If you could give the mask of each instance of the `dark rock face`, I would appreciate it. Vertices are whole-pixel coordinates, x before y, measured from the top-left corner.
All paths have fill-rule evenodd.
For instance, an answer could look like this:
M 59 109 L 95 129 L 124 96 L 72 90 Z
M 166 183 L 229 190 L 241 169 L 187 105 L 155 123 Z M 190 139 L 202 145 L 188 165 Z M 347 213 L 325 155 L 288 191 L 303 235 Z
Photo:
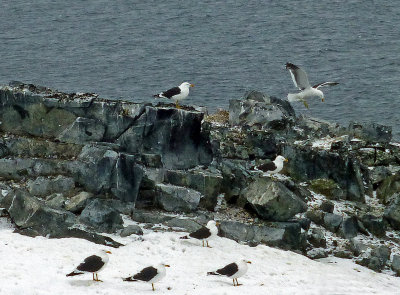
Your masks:
M 392 270 L 396 272 L 397 276 L 399 276 L 400 274 L 400 255 L 393 255 L 393 258 L 391 266 Z
M 349 239 L 356 237 L 358 233 L 358 221 L 356 217 L 354 216 L 352 217 L 344 218 L 343 221 L 340 226 L 339 230 L 339 234 L 344 237 L 344 238 Z
M 120 234 L 121 237 L 126 237 L 134 234 L 135 235 L 143 235 L 143 231 L 140 226 L 134 225 L 129 225 L 122 230 Z
M 308 241 L 315 247 L 320 248 L 325 248 L 326 246 L 326 240 L 323 231 L 320 229 L 314 228 L 316 229 L 311 229 L 310 233 L 308 237 Z
M 380 218 L 370 214 L 364 214 L 366 215 L 362 216 L 361 221 L 365 228 L 372 234 L 378 237 L 385 237 L 386 234 L 386 230 L 387 226 L 385 221 L 384 221 L 382 217 L 380 217 Z
M 385 218 L 394 229 L 399 230 L 400 228 L 400 195 L 398 195 L 391 204 L 391 205 L 386 208 L 384 214 L 384 216 Z
M 119 213 L 114 209 L 105 204 L 106 203 L 99 199 L 94 199 L 96 200 L 91 201 L 82 212 L 79 218 L 81 222 L 93 228 L 98 231 L 110 233 L 114 232 L 118 229 L 122 228 L 123 221 Z
M 210 148 L 207 144 L 207 140 L 201 130 L 201 122 L 203 118 L 203 113 L 193 112 L 189 112 L 172 108 L 162 108 L 146 107 L 144 114 L 141 116 L 118 138 L 117 142 L 123 151 L 131 153 L 150 153 L 160 155 L 164 167 L 171 169 L 183 169 L 192 168 L 198 165 L 208 165 L 212 160 L 212 156 Z
M 307 207 L 303 201 L 281 183 L 272 181 L 265 178 L 260 178 L 249 185 L 244 194 L 245 198 L 261 218 L 272 221 L 286 221 L 288 220 L 298 213 L 305 212 Z
M 325 212 L 328 213 L 333 213 L 334 209 L 334 205 L 331 201 L 325 200 L 324 200 L 320 206 L 320 209 Z
M 175 211 L 188 212 L 195 211 L 199 205 L 202 195 L 198 192 L 194 190 L 183 187 L 176 186 L 163 184 L 156 184 L 156 201 L 159 206 L 164 210 L 168 211 L 177 212 Z
M 387 143 L 391 141 L 392 137 L 392 129 L 391 127 L 373 123 L 360 124 L 360 123 L 351 122 L 348 127 L 349 133 L 355 137 L 362 139 L 368 142 L 380 142 Z
M 75 187 L 75 183 L 73 179 L 69 177 L 65 177 L 60 175 L 54 179 L 50 179 L 46 177 L 39 177 L 32 181 L 28 181 L 27 186 L 28 184 L 28 190 L 30 194 L 37 196 L 47 196 L 53 193 L 70 193 Z
M 294 113 L 293 108 L 289 113 L 287 109 L 290 108 L 284 102 L 278 103 L 279 99 L 270 100 L 267 102 L 262 102 L 254 100 L 230 100 L 229 111 L 229 121 L 232 126 L 238 125 L 255 126 L 262 128 L 270 128 L 279 130 L 284 128 L 293 121 L 292 117 Z
M 330 213 L 326 213 L 324 216 L 324 226 L 328 229 L 333 232 L 336 232 L 339 228 L 342 223 L 343 219 L 343 217 L 339 215 Z

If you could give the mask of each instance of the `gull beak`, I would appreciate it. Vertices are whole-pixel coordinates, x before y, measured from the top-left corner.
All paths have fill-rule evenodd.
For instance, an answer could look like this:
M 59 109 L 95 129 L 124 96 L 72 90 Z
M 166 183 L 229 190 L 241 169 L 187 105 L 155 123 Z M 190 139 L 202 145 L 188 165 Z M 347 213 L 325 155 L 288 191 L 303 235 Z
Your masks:
M 220 225 L 220 222 L 216 221 L 216 224 L 217 226 Z
M 190 84 L 190 87 L 194 87 L 194 84 Z
M 170 267 L 170 265 L 166 265 L 168 264 L 164 265 L 166 267 Z
M 247 261 L 248 264 L 251 264 L 251 261 Z
M 321 100 L 323 103 L 325 99 L 324 98 L 323 96 L 321 99 Z
M 288 162 L 288 159 L 285 159 L 284 162 Z
M 113 253 L 110 251 L 106 251 L 106 253 L 111 254 Z

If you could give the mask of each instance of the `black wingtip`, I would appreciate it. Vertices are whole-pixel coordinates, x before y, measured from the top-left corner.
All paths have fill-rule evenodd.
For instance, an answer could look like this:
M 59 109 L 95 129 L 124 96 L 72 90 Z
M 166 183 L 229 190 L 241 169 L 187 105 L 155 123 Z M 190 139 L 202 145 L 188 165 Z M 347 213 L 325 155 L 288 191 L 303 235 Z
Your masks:
M 187 236 L 182 236 L 184 237 L 180 237 L 180 239 L 189 239 L 189 237 Z
M 122 278 L 123 281 L 137 281 L 131 277 L 126 277 L 128 278 Z
M 217 273 L 213 272 L 207 272 L 207 275 L 219 275 Z
M 72 272 L 66 275 L 67 277 L 79 275 L 84 274 L 82 273 L 76 272 Z

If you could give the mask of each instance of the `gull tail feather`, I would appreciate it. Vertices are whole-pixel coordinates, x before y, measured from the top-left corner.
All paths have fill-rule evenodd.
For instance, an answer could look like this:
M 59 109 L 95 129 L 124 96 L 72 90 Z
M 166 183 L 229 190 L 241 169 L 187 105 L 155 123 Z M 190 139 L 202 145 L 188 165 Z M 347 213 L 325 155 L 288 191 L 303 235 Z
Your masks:
M 207 272 L 207 275 L 220 275 L 218 273 L 214 272 Z
M 125 281 L 138 281 L 135 279 L 132 278 L 134 277 L 128 277 L 126 278 L 122 278 L 124 282 Z
M 180 237 L 180 239 L 189 239 L 189 237 L 187 236 L 182 236 L 184 237 Z
M 70 273 L 66 275 L 67 277 L 72 276 L 80 275 L 84 273 L 78 272 L 73 271 L 73 272 Z

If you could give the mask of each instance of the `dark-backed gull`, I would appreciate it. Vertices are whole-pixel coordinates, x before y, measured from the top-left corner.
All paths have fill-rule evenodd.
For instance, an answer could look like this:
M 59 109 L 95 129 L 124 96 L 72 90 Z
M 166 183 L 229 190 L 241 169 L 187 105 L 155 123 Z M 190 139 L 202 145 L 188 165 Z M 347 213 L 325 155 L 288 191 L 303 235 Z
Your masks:
M 237 277 L 238 278 L 242 276 L 247 272 L 248 268 L 247 264 L 251 264 L 251 262 L 246 260 L 240 260 L 240 261 L 232 263 L 229 264 L 224 267 L 213 272 L 208 272 L 207 275 L 219 275 L 226 276 L 232 279 L 233 281 L 233 286 L 237 286 L 241 285 L 238 283 Z M 235 283 L 236 280 L 236 285 Z
M 80 275 L 86 273 L 92 273 L 94 282 L 95 281 L 102 281 L 98 279 L 98 272 L 102 271 L 107 264 L 109 259 L 108 255 L 106 254 L 111 254 L 111 252 L 106 250 L 101 250 L 98 254 L 92 255 L 85 258 L 83 262 L 78 265 L 75 270 L 65 276 L 73 276 Z
M 185 99 L 189 94 L 189 89 L 190 87 L 194 87 L 194 85 L 188 82 L 183 82 L 182 84 L 176 87 L 174 87 L 168 90 L 155 95 L 154 96 L 154 97 L 159 98 L 166 98 L 170 99 L 175 100 L 177 109 L 178 108 L 180 108 L 178 101 Z
M 286 63 L 286 69 L 288 69 L 290 73 L 295 86 L 301 90 L 300 92 L 295 94 L 289 93 L 288 98 L 289 101 L 302 101 L 305 107 L 309 108 L 308 104 L 306 99 L 311 97 L 316 96 L 320 97 L 322 102 L 324 101 L 324 96 L 323 92 L 318 88 L 328 86 L 333 86 L 339 84 L 338 82 L 326 82 L 317 84 L 313 86 L 310 85 L 306 72 L 297 66 L 291 63 Z
M 122 279 L 125 281 L 143 281 L 151 283 L 153 291 L 155 291 L 154 284 L 155 283 L 159 281 L 163 278 L 164 278 L 166 274 L 166 270 L 165 267 L 170 267 L 169 265 L 162 263 L 159 264 L 154 266 L 150 266 L 143 269 L 138 273 L 132 276 L 125 278 Z
M 278 155 L 275 159 L 274 161 L 263 164 L 260 165 L 255 167 L 256 170 L 264 172 L 267 176 L 271 176 L 272 175 L 280 172 L 283 168 L 283 166 L 284 162 L 288 162 L 288 160 L 282 156 L 280 155 Z
M 191 233 L 187 236 L 184 236 L 179 239 L 185 239 L 194 238 L 200 240 L 202 240 L 202 244 L 203 248 L 205 246 L 204 241 L 206 241 L 207 248 L 208 247 L 210 247 L 208 243 L 208 239 L 218 234 L 218 230 L 217 225 L 219 225 L 219 223 L 213 220 L 210 220 L 205 227 L 203 227 L 196 231 Z

